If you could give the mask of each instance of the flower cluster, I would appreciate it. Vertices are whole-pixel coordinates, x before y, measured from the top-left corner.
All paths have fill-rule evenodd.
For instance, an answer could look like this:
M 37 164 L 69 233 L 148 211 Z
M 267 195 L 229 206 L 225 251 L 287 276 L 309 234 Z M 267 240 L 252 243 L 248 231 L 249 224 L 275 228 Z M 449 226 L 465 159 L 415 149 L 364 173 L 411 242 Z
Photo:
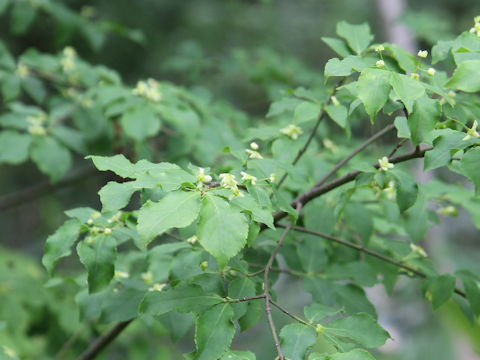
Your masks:
M 458 216 L 458 212 L 456 208 L 454 206 L 450 205 L 449 206 L 443 207 L 438 209 L 437 212 L 442 215 L 445 216 Z
M 250 149 L 245 149 L 245 151 L 250 159 L 263 159 L 262 155 L 257 151 L 259 149 L 259 145 L 257 143 L 253 142 L 251 143 L 250 144 Z
M 63 56 L 60 62 L 62 66 L 63 72 L 67 73 L 72 72 L 75 68 L 76 67 L 75 62 L 76 52 L 74 48 L 70 46 L 64 48 L 63 52 Z
M 478 122 L 479 121 L 475 120 L 472 125 L 472 127 L 467 130 L 467 134 L 462 140 L 466 141 L 473 137 L 476 138 L 480 138 L 480 134 L 477 132 Z
M 139 81 L 137 84 L 136 88 L 133 90 L 133 94 L 144 97 L 151 101 L 156 102 L 160 101 L 162 99 L 162 95 L 159 90 L 159 85 L 157 81 L 153 79 L 148 79 L 147 82 L 143 81 Z
M 477 36 L 480 37 L 480 16 L 476 16 L 474 19 L 474 26 L 470 29 L 470 33 L 476 33 Z
M 30 125 L 27 130 L 31 135 L 38 136 L 42 136 L 46 135 L 46 130 L 44 125 L 47 119 L 47 114 L 43 112 L 42 112 L 35 116 L 29 116 L 27 117 L 27 121 Z
M 230 190 L 232 192 L 234 196 L 238 196 L 242 197 L 244 196 L 239 190 L 237 181 L 235 180 L 235 176 L 229 173 L 223 173 L 219 175 L 219 176 L 221 180 L 221 186 L 225 188 Z
M 253 185 L 255 185 L 257 180 L 258 179 L 254 176 L 242 171 L 241 173 L 242 177 L 242 180 L 246 182 L 250 182 Z
M 428 55 L 428 51 L 426 50 L 419 50 L 417 54 L 420 58 L 426 58 Z
M 427 255 L 424 249 L 421 247 L 414 244 L 410 244 L 410 247 L 413 253 L 425 258 L 427 257 Z
M 204 182 L 210 182 L 212 179 L 213 178 L 209 175 L 205 174 L 205 169 L 200 167 L 197 173 L 197 185 L 201 187 Z
M 377 61 L 376 62 L 376 66 L 379 67 L 385 67 L 385 64 L 384 60 L 379 60 Z
M 297 136 L 303 133 L 302 129 L 297 126 L 293 124 L 291 124 L 281 129 L 280 132 L 286 135 L 292 139 L 295 140 L 299 137 Z

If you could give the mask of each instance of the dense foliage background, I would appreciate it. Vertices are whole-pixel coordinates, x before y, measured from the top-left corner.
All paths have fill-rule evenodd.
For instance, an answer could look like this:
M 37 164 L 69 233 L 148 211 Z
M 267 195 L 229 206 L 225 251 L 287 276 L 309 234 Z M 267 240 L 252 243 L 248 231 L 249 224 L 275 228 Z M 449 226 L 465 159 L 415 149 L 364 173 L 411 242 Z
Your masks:
M 31 108 L 10 106 L 16 101 L 55 110 L 56 137 L 66 142 L 41 145 L 28 162 L 11 161 L 5 147 L 0 155 L 0 247 L 0 344 L 15 349 L 21 358 L 73 358 L 87 348 L 88 344 L 111 326 L 108 311 L 98 323 L 98 314 L 81 314 L 86 321 L 80 321 L 82 295 L 79 275 L 84 268 L 75 256 L 56 264 L 64 278 L 48 276 L 41 262 L 46 238 L 67 220 L 64 210 L 80 207 L 102 208 L 97 191 L 109 181 L 122 181 L 111 173 L 96 171 L 84 156 L 88 154 L 102 155 L 124 154 L 133 161 L 144 159 L 176 163 L 185 168 L 191 163 L 199 166 L 214 167 L 223 148 L 242 149 L 255 134 L 251 128 L 271 125 L 271 105 L 300 86 L 322 98 L 327 98 L 323 76 L 326 61 L 337 55 L 322 41 L 321 37 L 335 37 L 336 24 L 343 19 L 353 24 L 369 22 L 376 44 L 391 40 L 387 32 L 394 23 L 386 21 L 376 1 L 258 1 L 254 0 L 154 1 L 16 1 L 0 0 L 0 56 L 2 99 L 2 130 L 8 129 L 8 113 L 27 115 L 39 119 L 35 131 L 42 131 L 42 114 Z M 460 307 L 452 301 L 433 312 L 417 281 L 403 276 L 387 297 L 382 285 L 367 288 L 367 297 L 376 306 L 379 322 L 394 339 L 375 352 L 377 359 L 475 359 L 480 345 L 480 328 L 466 318 Z M 478 217 L 480 213 L 475 199 L 467 211 L 458 206 L 450 216 L 431 216 L 430 221 L 439 221 L 420 240 L 440 274 L 465 268 L 479 275 Z M 192 329 L 171 324 L 186 324 L 192 320 L 163 316 L 160 322 L 147 317 L 132 323 L 99 358 L 112 359 L 176 359 L 195 349 Z M 472 15 L 480 14 L 480 5 L 475 0 L 408 2 L 399 20 L 409 29 L 414 50 L 429 49 L 440 40 L 451 40 L 472 26 Z M 349 140 L 343 130 L 322 124 L 318 144 L 330 150 L 329 157 L 316 157 L 306 165 L 310 172 L 297 174 L 285 184 L 293 192 L 300 192 L 304 183 L 314 182 L 323 175 L 322 168 L 339 161 L 365 138 L 375 133 L 386 123 L 382 114 L 374 126 L 366 126 L 368 117 L 352 116 Z M 128 117 L 121 125 L 128 136 L 119 135 L 119 125 L 109 127 L 107 118 L 118 116 L 128 109 L 132 123 L 146 117 L 141 103 L 116 108 L 110 104 L 125 94 L 113 86 L 139 89 L 136 81 L 149 78 L 159 79 L 163 96 L 176 105 L 176 110 L 160 109 L 162 124 L 145 124 L 145 132 L 128 126 Z M 258 359 L 274 358 L 275 351 L 263 311 L 258 325 L 236 337 L 232 348 L 255 351 Z M 298 281 L 282 273 L 274 288 L 291 313 L 300 314 L 311 299 Z M 64 71 L 70 67 L 73 58 L 80 70 L 80 78 L 66 78 L 73 86 L 57 83 L 57 78 L 23 77 L 20 64 L 49 71 L 53 62 L 61 62 Z M 409 168 L 420 182 L 430 182 L 436 178 L 472 190 L 472 185 L 462 177 L 444 168 L 424 173 L 421 166 Z M 96 112 L 78 95 L 100 80 L 112 85 L 112 92 L 96 93 L 108 114 Z M 392 134 L 379 140 L 373 147 L 379 153 L 390 150 L 396 143 Z M 273 313 L 279 329 L 292 320 L 279 313 Z M 449 202 L 466 203 L 460 191 Z M 216 170 L 229 169 L 228 159 Z M 10 146 L 18 145 L 23 139 L 14 138 Z M 443 67 L 455 66 L 449 57 Z M 36 125 L 35 121 L 22 125 L 24 129 Z M 62 123 L 76 125 L 76 133 Z M 38 158 L 52 158 L 44 165 Z M 134 198 L 132 209 L 142 200 Z M 121 259 L 127 265 L 136 259 Z

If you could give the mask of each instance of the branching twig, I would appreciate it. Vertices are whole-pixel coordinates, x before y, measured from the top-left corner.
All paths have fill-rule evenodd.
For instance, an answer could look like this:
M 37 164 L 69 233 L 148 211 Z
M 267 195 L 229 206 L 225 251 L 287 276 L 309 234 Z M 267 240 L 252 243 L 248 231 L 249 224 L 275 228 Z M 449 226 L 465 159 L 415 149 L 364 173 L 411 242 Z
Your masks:
M 295 315 L 291 313 L 280 305 L 271 299 L 270 298 L 270 303 L 276 307 L 281 311 L 296 321 L 304 325 L 313 327 L 312 326 L 311 324 L 307 322 Z
M 392 157 L 408 140 L 409 139 L 405 138 L 401 140 L 400 140 L 388 156 L 388 157 Z
M 377 140 L 379 138 L 386 134 L 390 131 L 394 129 L 394 124 L 390 124 L 369 138 L 359 146 L 355 149 L 347 156 L 337 164 L 329 171 L 316 183 L 314 187 L 318 187 L 322 185 L 322 184 L 355 156 L 363 150 L 370 144 Z
M 121 322 L 114 325 L 109 331 L 98 338 L 89 346 L 89 348 L 78 357 L 77 360 L 89 360 L 93 359 L 108 345 L 130 324 L 133 320 L 128 320 L 130 321 Z
M 383 261 L 391 264 L 403 269 L 420 277 L 425 278 L 427 277 L 427 274 L 401 262 L 377 252 L 369 249 L 357 244 L 338 238 L 334 236 L 323 233 L 303 227 L 296 226 L 292 229 L 295 231 L 301 232 L 317 236 L 334 242 L 351 248 L 364 253 L 375 257 Z M 465 294 L 459 289 L 455 289 L 455 293 L 465 298 Z M 290 225 L 278 224 L 276 225 L 282 228 L 286 228 Z

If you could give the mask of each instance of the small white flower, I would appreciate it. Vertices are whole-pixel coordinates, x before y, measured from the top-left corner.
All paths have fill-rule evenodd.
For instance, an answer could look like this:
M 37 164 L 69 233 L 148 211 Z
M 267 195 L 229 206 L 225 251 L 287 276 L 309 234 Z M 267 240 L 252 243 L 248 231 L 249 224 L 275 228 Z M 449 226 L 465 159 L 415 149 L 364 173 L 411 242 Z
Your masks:
M 187 239 L 185 240 L 192 245 L 196 243 L 198 241 L 198 237 L 195 235 L 192 236 Z
M 205 182 L 209 182 L 213 179 L 212 178 L 210 175 L 206 175 L 205 173 L 205 169 L 203 168 L 199 168 L 197 175 L 197 181 L 200 185 L 201 184 Z
M 252 159 L 263 159 L 263 156 L 258 152 L 253 150 L 247 149 L 245 149 L 245 152 L 247 152 L 249 158 Z
M 421 247 L 411 243 L 410 245 L 411 251 L 421 256 L 422 257 L 426 258 L 427 256 L 427 255 L 424 249 Z
M 383 51 L 385 50 L 384 46 L 380 44 L 381 45 L 378 45 L 374 47 L 374 51 L 378 53 Z
M 276 181 L 277 177 L 275 173 L 271 173 L 269 177 L 269 179 L 270 183 L 274 183 Z
M 428 75 L 433 76 L 435 75 L 436 71 L 434 68 L 430 67 L 427 71 Z
M 295 140 L 299 137 L 297 136 L 303 133 L 302 129 L 297 126 L 293 124 L 288 125 L 288 126 L 281 129 L 280 132 L 286 135 L 292 139 Z
M 410 76 L 411 78 L 417 81 L 420 79 L 419 74 L 417 73 L 411 73 Z
M 93 219 L 88 219 L 87 222 L 88 225 L 92 225 L 94 223 Z
M 383 60 L 379 60 L 376 62 L 376 66 L 379 67 L 383 67 L 385 66 L 385 62 Z
M 242 171 L 241 173 L 242 177 L 242 180 L 248 182 L 248 181 L 251 182 L 252 185 L 256 185 L 257 178 L 256 177 L 251 175 L 247 173 Z
M 141 277 L 146 285 L 149 285 L 153 283 L 153 275 L 151 271 L 147 271 L 149 272 L 142 273 L 141 276 Z
M 163 288 L 167 285 L 163 283 L 162 284 L 158 283 L 154 283 L 156 284 L 152 284 L 154 285 L 147 290 L 152 291 L 157 291 L 159 292 L 163 290 Z
M 338 147 L 336 146 L 334 142 L 327 138 L 326 137 L 323 141 L 323 144 L 325 147 L 326 148 L 332 152 L 335 153 L 338 151 Z
M 331 98 L 330 98 L 332 103 L 334 104 L 332 105 L 339 106 L 340 104 L 340 103 L 336 97 L 335 96 L 331 96 Z
M 454 206 L 450 205 L 449 206 L 443 207 L 438 209 L 437 212 L 442 215 L 445 216 L 456 216 L 458 215 L 458 211 L 457 210 Z
M 394 167 L 394 164 L 393 164 L 389 162 L 387 157 L 385 156 L 378 160 L 378 162 L 380 166 L 381 170 L 386 171 Z
M 34 136 L 42 136 L 46 135 L 46 130 L 43 126 L 39 125 L 31 125 L 33 126 L 29 126 L 28 129 L 27 129 L 30 134 Z
M 480 138 L 480 134 L 477 132 L 478 122 L 479 121 L 475 120 L 472 125 L 472 127 L 467 130 L 467 135 L 461 140 L 464 140 L 465 141 L 470 139 L 471 137 Z
M 72 58 L 76 56 L 76 52 L 74 48 L 70 46 L 68 46 L 63 49 L 63 55 L 68 58 Z
M 253 150 L 257 150 L 259 149 L 259 145 L 255 142 L 251 142 L 250 144 L 250 148 Z
M 105 228 L 104 230 L 104 234 L 106 235 L 110 235 L 112 232 L 113 231 L 109 228 Z
M 90 236 L 86 238 L 86 240 L 87 244 L 92 245 L 94 243 L 95 239 L 95 238 Z
M 114 273 L 115 278 L 120 279 L 122 279 L 129 278 L 129 274 L 128 272 L 118 271 L 120 270 L 115 270 Z
M 428 51 L 426 50 L 422 50 L 418 51 L 417 55 L 421 58 L 426 58 L 428 55 Z
M 154 102 L 158 102 L 162 99 L 162 95 L 159 90 L 159 85 L 157 81 L 153 79 L 148 79 L 147 82 L 141 81 L 137 82 L 136 88 L 132 90 L 133 94 L 144 97 Z
M 225 188 L 230 190 L 234 196 L 238 196 L 242 197 L 244 196 L 239 190 L 237 185 L 238 185 L 237 181 L 235 180 L 235 176 L 231 174 L 227 173 L 223 173 L 219 175 L 219 176 L 221 180 L 221 186 Z

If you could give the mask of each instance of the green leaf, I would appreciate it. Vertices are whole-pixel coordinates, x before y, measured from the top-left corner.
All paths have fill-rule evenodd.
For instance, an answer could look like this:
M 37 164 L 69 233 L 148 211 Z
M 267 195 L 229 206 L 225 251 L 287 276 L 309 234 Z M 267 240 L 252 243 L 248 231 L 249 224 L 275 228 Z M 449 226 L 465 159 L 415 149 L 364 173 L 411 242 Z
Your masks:
M 16 98 L 20 95 L 21 91 L 21 83 L 19 77 L 13 74 L 1 74 L 0 72 L 1 87 L 3 99 L 3 102 L 6 103 Z
M 353 350 L 343 353 L 338 352 L 333 354 L 326 354 L 312 353 L 309 358 L 309 360 L 376 360 L 368 351 L 361 349 L 353 349 Z
M 132 185 L 133 182 L 129 182 L 119 183 L 111 181 L 109 182 L 99 191 L 100 199 L 102 203 L 102 211 L 106 212 L 111 211 L 115 211 L 123 208 L 127 206 L 133 193 L 137 190 Z
M 232 203 L 247 211 L 247 212 L 251 214 L 253 219 L 258 222 L 262 223 L 266 225 L 271 229 L 275 229 L 273 221 L 272 211 L 266 209 L 262 209 L 259 204 L 252 195 L 245 193 L 243 197 L 235 197 L 232 201 Z
M 324 74 L 325 78 L 332 76 L 347 76 L 351 75 L 355 71 L 362 71 L 367 65 L 360 56 L 349 56 L 342 60 L 337 58 L 333 58 L 328 61 L 325 66 Z
M 136 318 L 138 315 L 138 309 L 141 302 L 145 295 L 145 291 L 132 288 L 124 288 L 117 291 L 107 291 L 106 295 L 102 300 L 101 306 L 102 310 L 101 316 L 99 321 L 102 323 L 119 322 L 127 321 Z
M 293 121 L 295 124 L 299 124 L 313 120 L 319 119 L 318 118 L 321 110 L 320 105 L 309 101 L 304 101 L 295 108 Z
M 196 323 L 195 341 L 197 350 L 194 360 L 210 360 L 219 358 L 227 351 L 232 341 L 235 331 L 235 326 L 232 320 L 233 316 L 233 310 L 230 304 L 220 304 L 213 307 L 209 310 L 203 313 L 197 318 Z
M 307 237 L 296 246 L 297 253 L 301 262 L 303 269 L 308 273 L 318 273 L 324 270 L 324 268 L 328 261 L 328 256 L 324 245 L 318 238 L 312 237 Z
M 200 193 L 195 191 L 189 192 L 178 190 L 169 193 L 158 202 L 154 203 L 150 201 L 143 205 L 138 214 L 138 221 L 137 230 L 142 240 L 142 244 L 146 246 L 157 236 L 172 228 L 182 228 L 188 226 L 197 218 L 200 208 L 201 203 L 200 198 Z
M 369 209 L 357 202 L 349 202 L 346 206 L 344 212 L 344 219 L 354 232 L 356 232 L 361 238 L 364 244 L 368 244 L 370 238 L 373 233 L 373 216 Z
M 451 40 L 447 40 L 449 41 L 438 41 L 432 48 L 432 64 L 436 64 L 438 62 L 446 59 L 451 49 L 452 45 L 455 42 Z
M 352 54 L 346 43 L 342 40 L 334 38 L 326 37 L 322 37 L 321 39 L 333 50 L 339 55 L 345 58 L 346 57 Z
M 183 285 L 180 285 L 172 289 L 166 290 L 160 292 L 156 291 L 148 292 L 140 305 L 140 312 L 152 315 L 161 315 L 169 312 L 175 310 L 181 313 L 193 312 L 196 313 L 203 311 L 207 308 L 223 302 L 223 299 L 217 294 L 205 292 L 199 285 L 191 284 L 187 284 Z
M 71 162 L 71 154 L 66 148 L 58 143 L 54 138 L 46 136 L 35 136 L 30 149 L 30 155 L 33 160 L 41 171 L 49 176 L 52 182 L 57 180 L 70 168 Z
M 318 303 L 313 303 L 313 304 L 304 308 L 304 313 L 309 322 L 314 323 L 318 323 L 325 318 L 334 316 L 343 311 L 342 309 L 338 309 Z
M 14 165 L 22 163 L 26 161 L 28 157 L 28 152 L 31 142 L 31 137 L 25 134 L 21 134 L 15 131 L 4 130 L 0 134 L 0 163 L 14 164 Z
M 367 297 L 363 288 L 355 284 L 348 284 L 334 283 L 334 290 L 336 294 L 336 303 L 341 306 L 343 306 L 348 313 L 366 312 L 372 316 L 376 317 L 376 312 L 375 308 L 371 303 Z
M 158 116 L 149 106 L 145 106 L 141 107 L 136 107 L 128 111 L 121 117 L 120 121 L 126 135 L 138 142 L 142 142 L 149 137 L 154 135 L 160 130 L 160 121 Z
M 315 344 L 316 340 L 316 332 L 314 328 L 302 324 L 298 324 L 290 324 L 283 327 L 280 332 L 281 344 L 281 348 L 283 352 L 286 357 L 292 360 L 303 360 L 309 347 Z
M 197 234 L 200 244 L 211 254 L 215 257 L 221 269 L 227 264 L 229 259 L 236 255 L 245 245 L 248 234 L 248 223 L 245 217 L 238 209 L 233 207 L 226 201 L 218 197 L 206 193 L 200 212 L 200 218 L 197 227 Z
M 411 237 L 412 241 L 417 242 L 425 237 L 426 233 L 428 229 L 428 216 L 426 208 L 426 201 L 425 196 L 419 193 L 417 199 L 416 203 L 405 212 L 405 216 L 404 220 L 405 228 L 410 237 Z
M 246 314 L 239 319 L 238 320 L 238 324 L 240 325 L 241 331 L 244 331 L 252 327 L 257 324 L 260 319 L 263 309 L 262 303 L 258 301 L 250 301 L 252 302 L 248 302 L 248 306 Z
M 466 297 L 470 304 L 473 313 L 477 319 L 480 318 L 480 277 L 467 270 L 460 270 L 454 274 L 459 277 L 462 281 L 464 286 Z
M 475 186 L 477 195 L 480 195 L 480 147 L 475 147 L 468 150 L 463 156 L 461 162 L 463 172 L 466 177 L 472 181 Z
M 390 336 L 387 331 L 382 328 L 371 315 L 364 313 L 358 313 L 348 317 L 342 318 L 329 323 L 325 325 L 325 333 L 329 335 L 340 337 L 344 339 L 348 339 L 367 348 L 374 348 L 383 345 Z
M 413 55 L 409 52 L 403 49 L 401 46 L 393 44 L 387 44 L 385 47 L 392 55 L 398 63 L 403 70 L 407 72 L 415 72 L 419 64 L 419 60 Z
M 444 86 L 471 93 L 480 91 L 480 60 L 467 60 L 462 62 L 454 72 L 451 78 Z
M 374 122 L 378 112 L 385 104 L 389 98 L 390 86 L 388 79 L 390 74 L 388 71 L 378 69 L 366 68 L 361 74 L 358 80 L 358 96 L 364 105 L 372 123 Z
M 434 148 L 426 153 L 425 156 L 424 171 L 432 170 L 449 164 L 454 153 L 458 150 L 463 149 L 474 144 L 477 140 L 473 138 L 469 140 L 463 140 L 466 134 L 464 133 L 448 129 L 442 131 L 442 135 L 438 136 L 433 142 Z
M 407 139 L 411 137 L 411 133 L 408 125 L 408 121 L 406 117 L 402 116 L 395 117 L 394 124 L 397 130 L 397 137 L 402 138 L 407 138 Z
M 451 298 L 455 289 L 456 280 L 455 277 L 449 274 L 445 274 L 439 276 L 432 280 L 428 279 L 430 282 L 428 289 L 428 294 L 429 292 L 431 296 L 432 306 L 435 311 L 438 308 Z
M 347 108 L 341 105 L 329 105 L 325 107 L 325 110 L 331 119 L 336 123 L 342 128 L 345 128 L 347 125 L 347 115 L 348 113 Z
M 256 292 L 254 282 L 247 277 L 238 277 L 229 282 L 228 295 L 229 297 L 235 299 L 248 297 L 255 296 Z M 234 319 L 237 319 L 245 315 L 248 309 L 248 302 L 241 302 L 232 304 L 234 311 L 235 315 Z
M 228 351 L 219 359 L 222 360 L 256 360 L 256 358 L 255 354 L 249 351 Z
M 15 70 L 16 64 L 14 59 L 3 42 L 0 41 L 0 68 L 4 68 L 13 72 Z M 1 15 L 1 10 L 0 13 Z
M 425 92 L 425 88 L 421 84 L 420 82 L 413 79 L 409 76 L 401 74 L 396 73 L 392 73 L 389 79 L 390 84 L 395 92 L 400 98 L 404 104 L 408 112 L 412 112 L 413 108 L 413 104 L 415 100 L 423 96 Z
M 423 142 L 431 143 L 432 133 L 440 119 L 442 114 L 442 108 L 438 100 L 431 99 L 425 96 L 418 99 L 414 102 L 413 111 L 408 117 L 408 123 L 411 134 L 412 141 L 415 146 Z
M 183 314 L 173 311 L 169 312 L 157 317 L 165 328 L 166 328 L 171 339 L 174 344 L 175 344 L 185 336 L 189 330 L 193 323 L 193 317 L 191 313 Z
M 88 156 L 85 158 L 92 159 L 95 166 L 98 170 L 105 171 L 111 171 L 123 178 L 133 178 L 136 173 L 135 165 L 130 162 L 125 156 L 120 154 L 121 155 L 109 156 Z
M 54 234 L 49 236 L 46 241 L 42 262 L 50 275 L 52 276 L 55 265 L 60 258 L 68 256 L 71 254 L 71 248 L 79 236 L 80 230 L 80 223 L 76 220 L 71 219 L 65 222 Z
M 11 30 L 14 35 L 20 35 L 25 33 L 29 29 L 36 17 L 37 7 L 30 4 L 26 2 L 14 2 L 13 8 L 11 12 L 11 21 L 10 26 Z
M 373 39 L 373 36 L 370 32 L 369 24 L 365 23 L 358 25 L 353 25 L 343 21 L 337 24 L 336 31 L 337 34 L 342 37 L 346 40 L 350 48 L 359 56 L 368 46 Z
M 401 213 L 405 211 L 415 204 L 417 199 L 418 191 L 418 185 L 415 181 L 410 174 L 395 168 L 395 169 L 390 172 L 395 181 L 396 199 L 399 209 Z
M 105 235 L 101 235 L 94 237 L 93 244 L 89 244 L 85 241 L 80 242 L 77 247 L 77 252 L 82 263 L 86 267 L 88 275 L 88 285 L 89 293 L 95 293 L 101 291 L 109 285 L 114 273 L 114 262 L 116 258 L 116 241 L 114 237 Z

